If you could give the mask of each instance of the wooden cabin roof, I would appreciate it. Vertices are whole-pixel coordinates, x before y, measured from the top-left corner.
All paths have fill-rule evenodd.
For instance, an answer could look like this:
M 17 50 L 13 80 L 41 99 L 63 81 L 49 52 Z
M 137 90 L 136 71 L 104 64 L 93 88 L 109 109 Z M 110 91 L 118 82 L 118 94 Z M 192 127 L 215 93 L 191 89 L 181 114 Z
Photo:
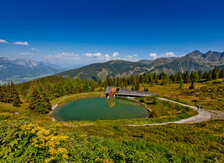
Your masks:
M 111 89 L 112 88 L 118 88 L 118 93 L 117 91 L 116 95 L 125 96 L 140 96 L 138 97 L 145 96 L 154 96 L 159 94 L 153 93 L 140 91 L 134 90 L 123 89 L 119 87 L 111 87 L 107 87 L 105 93 L 108 94 L 110 93 Z

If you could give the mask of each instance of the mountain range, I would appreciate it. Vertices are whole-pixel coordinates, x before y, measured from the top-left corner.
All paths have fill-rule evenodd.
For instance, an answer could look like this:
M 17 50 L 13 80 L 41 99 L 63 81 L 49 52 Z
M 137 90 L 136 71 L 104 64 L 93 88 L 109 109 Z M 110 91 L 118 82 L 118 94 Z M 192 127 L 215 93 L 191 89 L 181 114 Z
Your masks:
M 186 55 L 181 57 L 162 58 L 158 58 L 153 60 L 141 60 L 137 62 L 133 62 L 121 60 L 113 60 L 103 63 L 95 63 L 78 68 L 71 69 L 66 71 L 60 68 L 56 65 L 47 63 L 34 61 L 30 59 L 21 59 L 11 60 L 4 57 L 0 57 L 0 83 L 11 81 L 18 82 L 23 82 L 37 78 L 50 75 L 62 76 L 63 77 L 70 76 L 71 78 L 75 78 L 79 76 L 82 80 L 83 79 L 103 80 L 107 77 L 127 77 L 135 74 L 150 73 L 159 73 L 164 72 L 170 74 L 180 72 L 201 70 L 203 71 L 207 71 L 214 68 L 215 66 L 220 68 L 220 69 L 224 68 L 224 52 L 209 51 L 205 53 L 196 50 Z
M 52 64 L 48 64 L 41 62 L 34 61 L 30 59 L 21 59 L 11 60 L 7 58 L 3 57 L 0 57 L 0 82 L 7 82 L 13 80 L 11 81 L 18 82 L 23 82 L 36 78 L 49 75 L 52 75 L 60 72 L 64 70 L 62 70 L 57 68 Z
M 141 60 L 137 62 L 132 62 L 121 60 L 114 60 L 103 63 L 96 63 L 92 64 L 79 68 L 66 71 L 56 74 L 58 76 L 64 76 L 62 77 L 69 76 L 73 78 L 78 76 L 82 79 L 104 80 L 107 76 L 110 77 L 125 77 L 136 74 L 147 73 L 159 73 L 164 72 L 170 74 L 180 72 L 190 71 L 189 72 L 198 70 L 207 71 L 214 68 L 215 66 L 220 68 L 224 68 L 224 52 L 220 52 L 210 51 L 203 53 L 197 50 L 196 50 L 186 55 L 181 57 L 163 58 L 158 58 L 154 60 Z

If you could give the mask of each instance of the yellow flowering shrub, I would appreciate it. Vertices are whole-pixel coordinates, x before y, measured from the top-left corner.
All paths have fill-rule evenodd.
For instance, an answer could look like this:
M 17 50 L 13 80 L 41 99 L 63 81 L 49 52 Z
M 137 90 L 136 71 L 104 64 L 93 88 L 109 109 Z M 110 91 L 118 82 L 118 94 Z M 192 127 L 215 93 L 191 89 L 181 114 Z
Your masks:
M 66 149 L 65 148 L 61 148 L 60 145 L 61 141 L 68 139 L 68 136 L 66 136 L 62 134 L 56 134 L 53 129 L 47 129 L 43 127 L 41 127 L 37 124 L 29 123 L 31 124 L 28 124 L 21 126 L 21 129 L 25 131 L 25 134 L 34 135 L 35 135 L 32 139 L 32 144 L 37 148 L 41 150 L 46 150 L 45 156 L 45 162 L 50 162 L 54 160 L 62 160 L 68 157 L 67 155 L 68 153 Z

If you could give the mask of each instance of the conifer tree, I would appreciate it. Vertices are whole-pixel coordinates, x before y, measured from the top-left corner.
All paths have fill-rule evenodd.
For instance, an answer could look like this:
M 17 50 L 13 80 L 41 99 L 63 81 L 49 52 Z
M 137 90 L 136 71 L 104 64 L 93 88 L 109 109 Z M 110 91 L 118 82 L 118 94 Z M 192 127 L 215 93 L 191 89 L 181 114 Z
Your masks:
M 47 96 L 46 97 L 46 93 L 44 93 L 44 97 L 41 96 L 39 92 L 36 88 L 34 88 L 32 93 L 31 95 L 29 107 L 32 110 L 34 110 L 40 113 L 44 114 L 49 112 L 51 108 L 51 105 Z
M 224 78 L 224 69 L 222 69 L 220 73 L 220 77 L 219 75 L 220 78 Z
M 0 102 L 3 102 L 4 95 L 3 92 L 3 86 L 0 85 Z
M 11 81 L 12 82 L 8 82 L 7 91 L 7 99 L 8 103 L 12 103 L 13 101 L 14 95 L 14 91 L 15 87 L 13 82 Z
M 154 85 L 153 78 L 151 81 L 151 85 L 153 88 Z
M 181 81 L 178 89 L 183 89 L 184 87 L 183 81 Z
M 159 83 L 158 78 L 156 73 L 155 76 L 154 74 L 156 84 L 158 85 Z
M 30 109 L 33 110 L 37 108 L 37 105 L 41 99 L 40 95 L 37 89 L 35 88 L 37 87 L 35 87 L 32 92 L 30 99 L 29 106 Z
M 136 84 L 134 86 L 134 90 L 139 90 L 140 86 L 139 80 L 137 80 Z
M 178 72 L 177 76 L 177 80 L 178 82 L 182 81 L 182 76 L 180 72 Z
M 13 106 L 18 107 L 22 106 L 19 104 L 21 103 L 19 95 L 17 91 L 15 89 L 14 91 L 13 104 Z
M 201 70 L 198 70 L 198 74 L 199 80 L 203 78 L 203 74 Z
M 48 97 L 45 91 L 43 93 L 43 99 L 45 103 L 46 111 L 46 112 L 51 110 L 52 107 Z
M 219 69 L 216 67 L 215 67 L 212 72 L 212 79 L 218 79 L 219 77 Z
M 61 82 L 59 81 L 56 87 L 55 92 L 55 97 L 60 97 L 64 95 L 65 93 L 64 87 L 63 86 Z
M 194 82 L 193 79 L 189 88 L 190 89 L 195 89 L 194 84 Z
M 209 81 L 212 80 L 213 71 L 209 71 L 207 77 L 208 82 Z
M 82 92 L 86 93 L 89 92 L 90 88 L 89 86 L 89 82 L 86 80 L 82 88 Z
M 188 71 L 185 73 L 184 79 L 184 83 L 189 83 L 190 81 L 190 75 Z

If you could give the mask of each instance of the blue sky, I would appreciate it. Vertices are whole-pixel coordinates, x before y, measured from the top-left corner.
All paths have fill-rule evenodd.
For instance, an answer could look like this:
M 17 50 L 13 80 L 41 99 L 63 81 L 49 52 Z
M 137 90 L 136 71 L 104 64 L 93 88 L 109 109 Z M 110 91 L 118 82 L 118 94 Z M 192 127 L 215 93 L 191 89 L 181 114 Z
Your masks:
M 205 52 L 209 50 L 219 51 L 223 51 L 224 43 L 224 0 L 127 0 L 34 0 L 2 0 L 0 3 L 0 57 L 4 56 L 11 59 L 20 58 L 30 58 L 35 60 L 55 63 L 63 65 L 88 64 L 95 62 L 102 62 L 113 59 L 122 59 L 134 61 L 142 59 L 152 59 L 163 56 L 178 56 L 186 54 L 196 49 Z

